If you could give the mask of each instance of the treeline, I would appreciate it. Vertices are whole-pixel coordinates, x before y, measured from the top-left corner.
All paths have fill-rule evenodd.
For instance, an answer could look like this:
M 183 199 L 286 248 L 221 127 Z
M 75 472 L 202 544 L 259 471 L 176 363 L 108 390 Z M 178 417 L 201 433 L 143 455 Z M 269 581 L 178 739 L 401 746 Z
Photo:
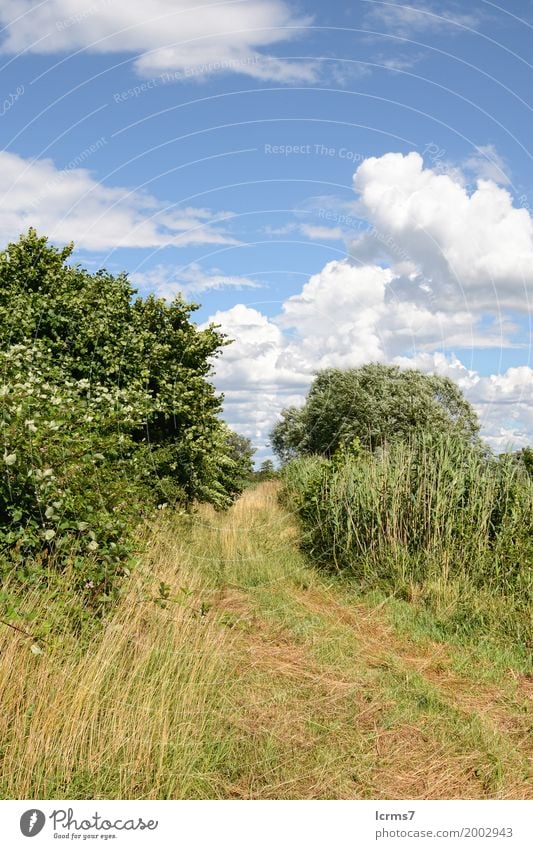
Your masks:
M 531 599 L 533 568 L 533 489 L 531 448 L 495 457 L 480 438 L 476 414 L 452 380 L 377 364 L 350 370 L 328 370 L 318 375 L 302 408 L 286 410 L 271 439 L 284 463 L 285 498 L 300 519 L 303 546 L 317 565 L 356 578 L 364 589 L 384 591 L 431 609 L 444 632 L 505 635 L 525 646 L 531 639 Z
M 201 331 L 190 319 L 197 306 L 177 298 L 170 304 L 151 296 L 142 300 L 124 275 L 88 271 L 68 262 L 73 248 L 56 249 L 32 230 L 0 255 L 0 403 L 2 430 L 0 501 L 0 543 L 2 572 L 27 582 L 56 570 L 71 569 L 75 582 L 95 604 L 112 593 L 116 578 L 124 573 L 133 548 L 132 535 L 141 518 L 160 505 L 207 501 L 221 508 L 228 506 L 244 486 L 252 470 L 250 442 L 231 432 L 219 417 L 222 401 L 210 381 L 211 363 L 228 341 L 213 325 Z

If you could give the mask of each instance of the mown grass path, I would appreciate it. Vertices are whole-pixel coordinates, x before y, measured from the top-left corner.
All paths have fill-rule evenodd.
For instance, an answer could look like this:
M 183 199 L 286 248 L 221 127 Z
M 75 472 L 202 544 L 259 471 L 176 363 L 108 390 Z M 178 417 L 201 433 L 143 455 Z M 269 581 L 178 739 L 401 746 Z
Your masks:
M 0 778 L 3 797 L 238 798 L 531 798 L 531 678 L 513 668 L 512 659 L 484 648 L 435 641 L 429 624 L 408 603 L 358 596 L 354 587 L 312 569 L 297 548 L 297 534 L 290 517 L 278 504 L 276 484 L 267 483 L 246 492 L 226 515 L 202 508 L 193 518 L 165 517 L 149 532 L 146 553 L 126 592 L 104 629 L 82 648 L 66 639 L 42 656 L 32 656 L 23 641 L 1 634 L 0 684 L 7 696 L 0 731 L 3 747 Z

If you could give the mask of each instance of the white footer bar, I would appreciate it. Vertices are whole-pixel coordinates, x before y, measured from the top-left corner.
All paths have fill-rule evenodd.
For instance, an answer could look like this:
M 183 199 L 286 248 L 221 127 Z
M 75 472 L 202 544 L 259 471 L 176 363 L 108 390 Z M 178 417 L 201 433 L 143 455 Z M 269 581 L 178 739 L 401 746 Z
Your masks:
M 135 847 L 183 847 L 187 849 L 323 849 L 331 847 L 343 849 L 366 849 L 370 847 L 421 849 L 457 847 L 496 849 L 533 849 L 533 802 L 507 801 L 165 801 L 99 801 L 0 801 L 0 846 L 10 849 L 23 846 L 36 849 L 77 845 L 127 849 Z

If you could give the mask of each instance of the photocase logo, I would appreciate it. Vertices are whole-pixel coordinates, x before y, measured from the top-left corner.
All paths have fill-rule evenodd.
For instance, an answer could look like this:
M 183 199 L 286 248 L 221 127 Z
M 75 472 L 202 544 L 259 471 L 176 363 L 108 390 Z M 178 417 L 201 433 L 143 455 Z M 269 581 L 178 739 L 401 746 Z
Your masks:
M 40 833 L 44 826 L 46 821 L 45 813 L 37 809 L 31 809 L 22 814 L 20 821 L 20 828 L 23 835 L 27 837 L 33 837 Z

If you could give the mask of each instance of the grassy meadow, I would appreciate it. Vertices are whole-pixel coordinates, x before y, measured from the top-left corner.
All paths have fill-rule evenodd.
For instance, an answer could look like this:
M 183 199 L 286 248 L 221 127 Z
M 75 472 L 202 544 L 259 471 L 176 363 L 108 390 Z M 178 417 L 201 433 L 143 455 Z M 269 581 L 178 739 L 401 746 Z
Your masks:
M 0 792 L 4 798 L 187 798 L 243 799 L 296 798 L 531 798 L 531 672 L 523 645 L 497 633 L 485 637 L 442 628 L 443 609 L 422 602 L 421 589 L 396 593 L 380 582 L 371 587 L 345 571 L 342 576 L 313 566 L 299 545 L 301 535 L 292 511 L 279 503 L 280 483 L 265 482 L 248 489 L 227 513 L 202 505 L 191 515 L 164 510 L 146 523 L 138 541 L 139 561 L 100 623 L 86 616 L 76 591 L 61 594 L 27 593 L 17 619 L 19 630 L 2 626 L 0 633 L 0 687 L 4 696 L 0 725 Z M 32 632 L 43 621 L 51 622 L 45 639 L 34 642 Z

